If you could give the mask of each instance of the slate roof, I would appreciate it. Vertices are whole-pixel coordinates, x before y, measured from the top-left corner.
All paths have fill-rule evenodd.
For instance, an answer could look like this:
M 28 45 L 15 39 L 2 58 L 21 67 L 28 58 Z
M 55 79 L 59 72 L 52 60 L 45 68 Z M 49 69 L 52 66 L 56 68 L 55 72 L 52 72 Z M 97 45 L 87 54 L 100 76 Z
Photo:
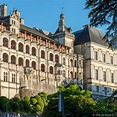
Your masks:
M 59 43 L 59 42 L 56 41 L 51 38 L 50 38 L 36 29 L 34 28 L 32 28 L 22 24 L 20 24 L 20 30 L 22 30 L 26 31 L 30 33 L 32 33 L 36 35 L 38 35 L 44 38 L 45 39 L 47 39 L 54 43 L 59 44 L 57 45 L 61 45 L 65 47 L 66 47 L 70 48 L 69 47 Z
M 41 33 L 37 30 L 34 28 L 29 27 L 25 25 L 20 24 L 20 30 L 22 30 L 26 31 L 30 33 L 34 33 L 33 34 L 42 36 L 43 38 L 48 39 L 52 41 L 55 41 L 51 39 L 47 36 Z
M 5 22 L 9 23 L 9 21 L 10 15 L 4 17 L 0 17 L 0 21 L 1 20 Z
M 69 28 L 68 29 L 65 25 L 65 32 L 66 32 L 70 33 L 71 27 Z M 59 29 L 58 27 L 54 34 L 61 32 L 59 30 Z
M 98 44 L 104 45 L 105 46 L 109 46 L 109 42 L 104 40 L 103 38 L 104 36 L 103 32 L 99 29 L 89 25 L 85 25 L 84 28 L 84 29 L 77 31 L 73 33 L 75 36 L 75 40 L 74 45 L 82 44 L 85 43 L 90 42 L 94 42 Z

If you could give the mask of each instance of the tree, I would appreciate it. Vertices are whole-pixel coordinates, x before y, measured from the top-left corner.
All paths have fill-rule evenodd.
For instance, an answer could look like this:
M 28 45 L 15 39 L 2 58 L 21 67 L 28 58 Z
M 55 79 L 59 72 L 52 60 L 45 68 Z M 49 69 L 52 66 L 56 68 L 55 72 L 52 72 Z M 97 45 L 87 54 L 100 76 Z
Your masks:
M 107 24 L 108 24 L 107 31 L 105 37 L 109 36 L 110 40 L 110 45 L 113 45 L 114 47 L 114 43 L 117 42 L 117 36 L 114 34 L 117 33 L 117 28 L 116 30 L 117 26 L 116 28 L 117 24 L 117 20 L 115 20 L 117 17 L 117 0 L 86 0 L 85 7 L 86 9 L 90 9 L 90 11 L 88 15 L 88 16 L 90 19 L 91 26 L 92 25 L 96 26 L 101 25 L 101 26 Z
M 96 102 L 91 98 L 91 94 L 93 94 L 89 91 L 82 90 L 81 87 L 80 87 L 76 84 L 72 85 L 69 85 L 65 87 L 61 86 L 59 86 L 59 91 L 56 93 L 48 96 L 49 103 L 48 104 L 45 108 L 43 113 L 43 117 L 61 117 L 61 113 L 59 112 L 58 111 L 58 95 L 59 93 L 63 93 L 64 95 L 64 103 L 65 111 L 65 115 L 68 114 L 71 116 L 69 117 L 80 117 L 84 116 L 91 117 L 94 112 L 95 114 Z

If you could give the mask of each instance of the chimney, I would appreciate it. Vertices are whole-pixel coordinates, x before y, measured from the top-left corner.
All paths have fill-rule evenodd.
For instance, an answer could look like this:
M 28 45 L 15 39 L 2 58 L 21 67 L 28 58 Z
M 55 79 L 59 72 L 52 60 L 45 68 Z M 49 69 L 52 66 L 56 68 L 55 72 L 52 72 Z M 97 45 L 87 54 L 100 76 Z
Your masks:
M 7 5 L 5 4 L 1 5 L 0 6 L 0 16 L 4 17 L 7 16 Z
M 20 18 L 20 23 L 24 25 L 24 19 L 22 18 Z

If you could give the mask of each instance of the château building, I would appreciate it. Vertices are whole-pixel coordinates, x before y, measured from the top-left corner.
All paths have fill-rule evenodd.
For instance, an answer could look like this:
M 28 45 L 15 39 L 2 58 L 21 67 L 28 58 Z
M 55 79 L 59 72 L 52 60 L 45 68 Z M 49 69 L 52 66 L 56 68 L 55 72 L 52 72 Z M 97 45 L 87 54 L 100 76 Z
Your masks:
M 92 97 L 95 99 L 102 99 L 106 97 L 111 95 L 113 91 L 117 88 L 117 78 L 116 80 L 117 72 L 117 51 L 109 48 L 108 43 L 103 40 L 102 41 L 103 35 L 102 31 L 96 28 L 89 25 L 84 26 L 84 28 L 73 33 L 71 28 L 67 28 L 65 24 L 65 18 L 64 14 L 60 14 L 60 18 L 58 24 L 58 26 L 55 33 L 48 32 L 37 28 L 32 28 L 24 24 L 24 19 L 20 17 L 20 13 L 18 10 L 14 10 L 7 16 L 7 5 L 3 4 L 5 5 L 0 5 L 0 77 L 1 75 L 0 84 L 0 95 L 10 98 L 16 95 L 22 96 L 27 95 L 32 95 L 39 92 L 44 91 L 48 93 L 53 93 L 57 91 L 57 86 L 61 85 L 65 85 L 69 83 L 78 83 L 83 89 L 89 90 L 93 92 Z
M 78 55 L 74 53 L 74 43 L 75 37 L 71 32 L 71 28 L 67 28 L 65 25 L 64 18 L 64 14 L 60 14 L 60 19 L 57 30 L 54 34 L 48 33 L 36 28 L 32 28 L 25 25 L 24 23 L 24 19 L 20 17 L 20 13 L 18 10 L 14 10 L 9 14 L 11 15 L 7 15 L 7 5 L 1 5 L 0 7 L 1 11 L 0 16 L 0 77 L 1 75 L 0 84 L 0 95 L 9 97 L 10 98 L 16 95 L 16 94 L 21 96 L 26 95 L 32 95 L 33 93 L 37 93 L 41 91 L 45 91 L 48 93 L 52 93 L 56 91 L 58 85 L 65 85 L 66 83 L 73 82 L 78 82 L 78 79 L 82 79 L 83 76 L 82 61 L 83 60 L 82 55 Z M 77 66 L 79 61 L 81 66 Z

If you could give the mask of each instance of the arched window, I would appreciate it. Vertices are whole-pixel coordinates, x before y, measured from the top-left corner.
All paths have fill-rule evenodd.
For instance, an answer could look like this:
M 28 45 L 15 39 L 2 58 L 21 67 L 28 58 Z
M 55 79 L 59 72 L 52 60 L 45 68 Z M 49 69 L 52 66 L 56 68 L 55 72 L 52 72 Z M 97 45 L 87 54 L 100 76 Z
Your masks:
M 34 61 L 32 61 L 32 65 L 33 69 L 36 69 L 36 62 Z
M 19 43 L 19 51 L 23 52 L 23 44 L 21 43 Z
M 32 55 L 36 56 L 36 48 L 34 47 L 32 47 Z
M 73 66 L 73 61 L 74 60 L 70 59 L 70 66 Z
M 53 68 L 54 67 L 50 66 L 50 71 L 49 69 L 51 75 L 52 73 L 53 75 Z
M 18 61 L 18 65 L 21 66 L 23 66 L 23 58 L 19 57 Z
M 13 39 L 11 42 L 11 49 L 17 50 L 16 49 L 16 43 Z
M 26 59 L 26 67 L 29 67 L 29 61 L 30 60 Z
M 66 63 L 64 56 L 63 59 L 63 65 L 67 64 Z
M 4 47 L 8 47 L 8 39 L 7 38 L 3 38 L 3 45 Z
M 53 55 L 54 54 L 50 53 L 50 61 L 53 61 Z
M 43 50 L 41 50 L 41 58 L 45 59 L 45 51 Z
M 59 56 L 57 55 L 55 55 L 55 62 L 59 63 Z
M 11 62 L 12 64 L 16 64 L 16 58 L 13 54 L 11 57 Z
M 29 54 L 30 53 L 29 48 L 28 44 L 27 46 L 26 44 L 26 53 Z
M 41 71 L 44 72 L 45 72 L 45 65 L 43 64 L 41 64 Z
M 8 54 L 7 53 L 3 53 L 3 62 L 8 62 Z

